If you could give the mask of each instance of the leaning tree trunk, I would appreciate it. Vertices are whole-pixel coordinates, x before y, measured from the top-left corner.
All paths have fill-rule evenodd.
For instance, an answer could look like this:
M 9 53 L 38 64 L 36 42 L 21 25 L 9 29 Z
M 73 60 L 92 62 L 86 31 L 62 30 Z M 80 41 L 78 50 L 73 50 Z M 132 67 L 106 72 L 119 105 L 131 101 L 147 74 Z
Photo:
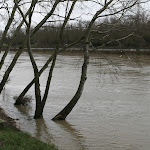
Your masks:
M 84 63 L 83 63 L 81 76 L 80 83 L 78 89 L 76 93 L 72 99 L 64 109 L 55 116 L 52 120 L 65 120 L 65 119 L 72 110 L 78 101 L 82 94 L 85 82 L 87 78 L 87 66 L 89 62 L 89 54 L 88 49 L 89 45 L 87 43 L 84 48 Z
M 21 105 L 22 103 L 23 98 L 25 95 L 35 82 L 35 77 L 24 89 L 21 93 L 16 100 L 17 101 L 13 104 L 16 105 Z M 51 62 L 55 54 L 56 53 L 52 54 L 45 64 L 41 69 L 39 72 L 39 77 L 41 75 L 48 66 L 50 62 Z M 65 50 L 65 49 L 73 46 L 80 42 L 82 39 L 83 41 L 83 37 L 81 38 L 75 42 L 69 45 L 68 45 L 62 49 L 61 49 L 57 52 L 59 53 Z
M 8 79 L 10 74 L 14 67 L 16 63 L 24 48 L 25 44 L 25 43 L 24 41 L 21 47 L 16 54 L 13 59 L 7 70 L 6 70 L 2 80 L 0 84 L 0 95 Z M 3 55 L 1 62 L 1 65 L 3 65 L 3 62 L 7 54 L 7 52 Z M 24 21 L 22 21 L 18 27 L 15 33 L 16 34 L 19 29 L 22 25 Z M 13 41 L 13 39 L 10 43 L 10 44 L 7 51 L 10 51 L 9 50 L 9 49 Z M 30 7 L 28 11 L 25 16 L 26 17 L 27 16 L 31 8 Z M 15 7 L 17 7 L 18 3 L 15 3 Z
M 23 98 L 25 95 L 35 82 L 35 77 L 25 88 L 21 93 L 16 100 L 17 101 L 13 104 L 16 105 L 21 105 L 22 103 Z M 39 77 L 43 72 L 46 68 L 47 68 L 49 63 L 50 63 L 54 56 L 54 53 L 47 61 L 44 66 L 43 66 L 39 72 Z
M 58 43 L 54 54 L 53 61 L 51 67 L 49 71 L 49 73 L 46 85 L 44 96 L 42 100 L 42 113 L 48 96 L 50 85 L 52 77 L 53 72 L 55 65 L 57 57 L 60 47 L 61 41 L 62 43 L 63 34 L 65 27 L 71 15 L 75 5 L 77 1 L 78 0 L 74 0 L 72 3 L 71 7 L 66 17 L 65 18 L 60 31 Z
M 20 24 L 19 24 L 12 37 L 7 47 L 7 48 L 4 53 L 0 61 L 0 71 L 4 63 L 6 57 L 8 53 L 9 52 L 14 40 L 14 39 L 22 26 L 24 22 L 24 20 L 22 20 Z M 29 9 L 25 15 L 25 19 L 26 18 L 30 10 L 30 7 Z M 1 50 L 1 46 L 0 44 L 0 48 Z M 8 27 L 7 26 L 7 28 L 8 28 Z
M 68 21 L 72 12 L 74 7 L 77 0 L 75 0 L 72 4 L 72 5 L 67 16 L 64 21 L 63 26 L 62 24 L 61 30 L 59 36 L 58 44 L 54 53 L 48 60 L 41 70 L 40 69 L 39 76 L 40 76 L 45 69 L 46 69 L 48 65 L 51 61 L 52 59 L 53 61 L 51 67 L 49 71 L 49 73 L 46 85 L 45 92 L 43 98 L 41 102 L 41 106 L 40 109 L 41 115 L 42 115 L 44 108 L 48 95 L 49 90 L 52 77 L 53 71 L 55 66 L 56 60 L 58 53 L 59 53 L 64 50 L 59 48 L 60 46 L 61 41 L 63 37 L 62 34 L 63 36 L 63 32 Z M 22 104 L 22 100 L 24 96 L 29 89 L 35 81 L 35 77 L 27 86 L 19 96 L 16 101 L 15 104 L 15 105 L 19 105 Z M 78 41 L 80 41 L 82 38 L 76 42 L 72 44 L 70 44 L 70 46 L 75 44 L 79 42 Z M 38 108 L 40 105 L 40 103 L 38 107 L 38 104 L 36 107 Z
M 25 43 L 24 41 L 24 44 L 22 46 L 23 48 L 18 51 L 14 57 L 13 60 L 9 66 L 3 77 L 3 78 L 0 84 L 0 93 L 1 93 L 7 81 L 9 76 L 15 65 L 19 57 L 23 50 Z M 37 32 L 46 21 L 53 13 L 54 12 L 57 5 L 57 4 L 61 1 L 57 0 L 54 4 L 52 9 L 51 10 L 43 19 L 35 28 L 32 32 L 31 35 L 31 37 Z M 29 12 L 32 7 L 30 7 L 27 13 L 24 17 L 25 19 L 27 14 L 28 15 Z M 33 2 L 36 3 L 36 1 Z M 16 5 L 17 7 L 17 2 Z
M 5 59 L 7 55 L 10 50 L 11 46 L 11 44 L 10 42 L 2 57 L 0 61 L 0 71 L 4 63 Z
M 14 5 L 11 15 L 8 21 L 6 27 L 5 25 L 5 29 L 2 35 L 0 42 L 0 53 L 3 46 L 4 42 L 4 41 L 6 37 L 8 31 L 13 21 L 15 13 L 17 8 L 16 5 Z M 20 2 L 19 0 L 18 3 Z
M 8 79 L 10 74 L 14 67 L 16 63 L 24 48 L 25 44 L 25 43 L 24 41 L 21 47 L 16 54 L 13 59 L 11 63 L 6 71 L 0 84 L 0 93 L 1 93 Z M 12 38 L 7 48 L 7 49 L 3 55 L 0 62 L 0 69 L 1 69 L 4 63 L 4 61 L 8 53 L 13 42 L 13 40 L 19 30 L 24 22 L 23 20 L 17 28 L 15 32 L 15 34 Z M 27 11 L 26 15 L 26 17 L 28 13 Z
M 105 4 L 103 8 L 97 11 L 90 22 L 85 33 L 85 38 L 84 55 L 84 62 L 82 68 L 82 72 L 80 82 L 78 89 L 76 93 L 72 99 L 63 110 L 56 115 L 52 120 L 65 120 L 65 119 L 72 110 L 78 101 L 82 94 L 85 82 L 87 78 L 86 76 L 87 74 L 87 66 L 89 62 L 89 51 L 88 53 L 89 45 L 89 38 L 91 29 L 95 21 L 102 12 L 107 8 L 110 3 L 112 3 L 113 0 L 110 0 L 109 2 Z
M 16 63 L 19 57 L 23 50 L 23 48 L 19 50 L 16 54 L 12 62 L 6 71 L 0 84 L 0 93 L 1 93 L 8 79 L 10 74 Z

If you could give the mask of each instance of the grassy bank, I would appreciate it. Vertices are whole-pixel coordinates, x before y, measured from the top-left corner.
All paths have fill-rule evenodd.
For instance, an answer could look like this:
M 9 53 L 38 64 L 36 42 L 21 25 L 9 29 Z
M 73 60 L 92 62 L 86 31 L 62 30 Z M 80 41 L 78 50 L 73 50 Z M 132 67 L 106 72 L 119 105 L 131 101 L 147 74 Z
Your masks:
M 17 131 L 13 129 L 7 128 L 3 128 L 5 129 L 0 129 L 0 150 L 56 150 L 56 148 L 55 148 L 51 145 L 49 145 L 38 140 L 34 138 L 27 134 L 20 131 Z

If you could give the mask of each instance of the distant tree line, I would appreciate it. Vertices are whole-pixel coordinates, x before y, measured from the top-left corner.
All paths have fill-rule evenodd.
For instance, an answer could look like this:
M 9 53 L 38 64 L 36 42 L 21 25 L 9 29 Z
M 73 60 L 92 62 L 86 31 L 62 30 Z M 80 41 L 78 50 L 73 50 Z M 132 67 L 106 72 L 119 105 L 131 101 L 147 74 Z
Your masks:
M 91 39 L 91 44 L 95 47 L 101 47 L 103 44 L 103 47 L 110 48 L 150 48 L 150 19 L 143 14 L 145 13 L 141 14 L 137 14 L 133 16 L 129 16 L 122 19 L 120 21 L 114 17 L 110 18 L 106 18 L 105 20 L 97 21 L 93 27 L 92 30 L 90 37 Z M 62 24 L 59 24 L 55 25 L 48 25 L 44 26 L 35 34 L 33 39 L 31 41 L 32 47 L 49 48 L 54 47 L 57 45 L 58 37 Z M 88 24 L 88 22 L 79 22 L 72 24 L 68 24 L 63 34 L 63 39 L 62 46 L 67 45 L 81 38 L 84 34 L 86 27 Z M 19 30 L 19 31 L 15 37 L 13 45 L 13 47 L 19 47 L 25 38 L 26 34 L 25 29 L 23 28 Z M 5 38 L 5 44 L 6 46 L 9 40 L 13 35 L 13 31 L 12 30 L 10 36 L 9 36 Z M 130 37 L 126 38 L 121 38 L 129 35 L 130 33 Z M 81 42 L 79 46 L 81 46 Z
M 144 14 L 137 14 L 133 16 L 129 16 L 119 20 L 114 17 L 110 18 L 106 18 L 105 20 L 97 21 L 93 27 L 92 30 L 90 37 L 91 39 L 91 44 L 95 47 L 100 47 L 102 46 L 106 48 L 150 48 L 150 20 Z M 62 24 L 60 23 L 61 24 L 53 25 L 47 25 L 42 27 L 34 36 L 31 41 L 32 47 L 49 48 L 54 47 L 57 45 L 58 37 Z M 62 46 L 67 45 L 81 38 L 84 34 L 86 27 L 88 24 L 87 20 L 86 22 L 82 23 L 80 22 L 72 24 L 68 24 L 63 34 Z M 19 47 L 25 38 L 25 29 L 21 28 L 14 40 L 13 47 Z M 8 42 L 10 37 L 5 38 L 5 43 L 7 46 L 7 42 Z M 126 35 L 131 35 L 127 38 L 123 38 L 121 37 L 126 37 Z M 13 36 L 13 30 L 11 34 L 10 36 Z M 83 46 L 81 42 L 79 46 Z

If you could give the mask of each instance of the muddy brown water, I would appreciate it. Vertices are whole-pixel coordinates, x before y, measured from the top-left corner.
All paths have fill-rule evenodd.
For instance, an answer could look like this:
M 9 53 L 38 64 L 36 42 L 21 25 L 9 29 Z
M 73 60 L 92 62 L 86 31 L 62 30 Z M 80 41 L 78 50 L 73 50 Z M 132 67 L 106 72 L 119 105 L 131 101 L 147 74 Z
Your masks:
M 75 93 L 78 85 L 81 71 L 81 67 L 83 58 L 81 53 L 66 53 L 59 55 L 54 72 L 50 90 L 45 109 L 44 110 L 44 115 L 42 119 L 33 120 L 35 102 L 34 95 L 34 87 L 26 94 L 32 97 L 32 101 L 28 107 L 20 106 L 22 107 L 13 107 L 14 100 L 13 97 L 19 94 L 25 86 L 33 77 L 33 70 L 28 56 L 26 52 L 24 52 L 19 59 L 17 64 L 11 74 L 8 82 L 0 97 L 0 105 L 6 110 L 7 114 L 16 119 L 18 124 L 22 130 L 27 132 L 41 140 L 46 142 L 55 144 L 61 150 L 150 150 L 150 70 L 150 55 L 121 54 L 107 54 L 104 56 L 97 54 L 92 54 L 90 58 L 90 63 L 88 69 L 88 79 L 85 85 L 84 91 L 82 96 L 78 103 L 66 120 L 67 121 L 60 121 L 54 122 L 50 120 L 70 101 L 70 100 Z M 40 69 L 50 55 L 49 53 L 34 52 L 34 56 Z M 48 69 L 47 69 L 40 78 L 41 84 L 41 89 L 42 95 L 44 90 L 47 77 Z M 14 55 L 14 52 L 10 52 L 5 64 L 4 71 Z M 2 76 L 2 70 L 0 74 Z

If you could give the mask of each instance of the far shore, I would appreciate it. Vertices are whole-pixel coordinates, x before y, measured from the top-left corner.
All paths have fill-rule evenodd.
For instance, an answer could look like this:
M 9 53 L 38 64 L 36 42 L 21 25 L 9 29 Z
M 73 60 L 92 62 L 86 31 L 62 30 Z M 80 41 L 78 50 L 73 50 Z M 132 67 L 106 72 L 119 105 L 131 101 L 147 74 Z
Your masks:
M 93 50 L 91 47 L 89 50 L 91 52 L 110 53 L 126 53 L 126 52 L 130 53 L 134 53 L 143 54 L 141 53 L 146 54 L 150 54 L 150 49 L 130 49 L 132 48 L 127 49 L 111 48 L 106 48 Z M 33 51 L 53 51 L 56 49 L 54 48 L 32 48 Z M 82 49 L 80 48 L 69 48 L 64 51 L 75 52 L 82 52 Z M 15 51 L 19 50 L 19 48 L 11 48 L 11 51 Z M 28 49 L 26 48 L 23 50 L 25 51 Z M 2 50 L 5 51 L 5 48 Z

